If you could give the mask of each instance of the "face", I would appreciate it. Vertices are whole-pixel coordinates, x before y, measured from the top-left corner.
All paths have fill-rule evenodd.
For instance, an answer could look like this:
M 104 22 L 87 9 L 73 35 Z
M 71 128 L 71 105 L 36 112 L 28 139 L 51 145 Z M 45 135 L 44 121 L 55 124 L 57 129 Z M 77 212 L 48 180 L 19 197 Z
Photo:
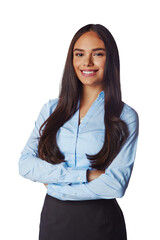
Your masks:
M 102 40 L 98 37 L 97 33 L 96 33 L 92 31 L 90 32 L 84 33 L 76 42 L 73 49 L 73 66 L 76 74 L 78 78 L 84 86 L 85 85 L 98 87 L 103 90 L 103 78 L 106 59 L 106 51 L 105 46 Z

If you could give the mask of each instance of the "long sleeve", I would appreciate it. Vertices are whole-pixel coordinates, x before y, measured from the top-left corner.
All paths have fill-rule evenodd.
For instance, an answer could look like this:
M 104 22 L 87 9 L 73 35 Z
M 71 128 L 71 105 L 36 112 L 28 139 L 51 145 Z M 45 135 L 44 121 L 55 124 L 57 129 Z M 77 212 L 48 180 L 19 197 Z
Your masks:
M 19 174 L 24 177 L 33 181 L 44 183 L 56 183 L 64 185 L 71 183 L 87 182 L 86 173 L 86 169 L 82 168 L 80 168 L 68 167 L 66 162 L 61 162 L 63 163 L 53 165 L 39 158 L 38 157 L 38 145 L 39 129 L 43 122 L 48 118 L 51 113 L 50 106 L 51 101 L 55 108 L 56 102 L 57 104 L 57 99 L 53 99 L 55 100 L 51 100 L 43 106 L 41 110 L 35 123 L 34 129 L 33 130 L 21 154 L 19 161 Z
M 138 114 L 131 107 L 127 112 L 123 114 L 122 118 L 126 123 L 128 127 L 129 131 L 129 136 L 127 140 L 121 149 L 119 153 L 115 158 L 108 168 L 106 169 L 104 174 L 102 174 L 97 178 L 90 182 L 79 184 L 70 184 L 66 186 L 60 186 L 56 184 L 48 184 L 48 194 L 52 196 L 56 197 L 62 200 L 79 200 L 102 199 L 106 199 L 119 198 L 123 196 L 125 192 L 129 182 L 131 175 L 134 163 L 136 152 L 138 138 L 139 124 Z

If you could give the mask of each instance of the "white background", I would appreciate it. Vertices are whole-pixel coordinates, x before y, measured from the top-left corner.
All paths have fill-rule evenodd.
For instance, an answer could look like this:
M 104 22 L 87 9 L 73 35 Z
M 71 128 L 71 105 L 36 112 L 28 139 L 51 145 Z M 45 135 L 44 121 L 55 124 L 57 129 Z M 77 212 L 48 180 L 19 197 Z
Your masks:
M 2 0 L 0 4 L 0 78 L 1 85 L 0 89 L 1 135 L 1 169 L 0 178 L 1 182 L 0 207 L 1 228 L 0 239 L 7 240 L 11 239 L 24 240 L 38 240 L 39 220 L 46 190 L 43 184 L 33 182 L 20 177 L 18 171 L 18 161 L 22 150 L 34 126 L 35 121 L 42 105 L 50 99 L 58 97 L 59 86 L 70 41 L 77 30 L 88 23 L 99 23 L 107 27 L 113 35 L 117 43 L 119 51 L 121 64 L 121 80 L 123 101 L 135 108 L 139 115 L 140 125 L 139 139 L 135 164 L 133 172 L 129 186 L 124 197 L 118 200 L 125 216 L 129 240 L 155 240 L 160 239 L 159 227 L 160 203 L 160 181 L 159 177 L 160 167 L 159 145 L 160 127 L 159 101 L 160 102 L 159 86 L 160 76 L 160 42 L 159 25 L 160 19 L 158 1 L 128 0 L 97 1 L 93 0 L 70 1 L 30 0 L 24 1 L 16 0 L 12 1 Z

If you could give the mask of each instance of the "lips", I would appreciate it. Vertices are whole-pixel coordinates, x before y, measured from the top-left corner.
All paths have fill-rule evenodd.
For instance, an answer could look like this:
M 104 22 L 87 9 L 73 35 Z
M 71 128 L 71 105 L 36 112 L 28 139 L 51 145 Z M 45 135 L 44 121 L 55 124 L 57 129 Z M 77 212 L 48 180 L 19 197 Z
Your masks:
M 88 77 L 86 76 L 90 77 L 88 76 L 93 76 L 97 74 L 95 73 L 99 70 L 88 69 L 86 70 L 85 68 L 84 70 L 80 70 L 82 74 L 82 75 Z

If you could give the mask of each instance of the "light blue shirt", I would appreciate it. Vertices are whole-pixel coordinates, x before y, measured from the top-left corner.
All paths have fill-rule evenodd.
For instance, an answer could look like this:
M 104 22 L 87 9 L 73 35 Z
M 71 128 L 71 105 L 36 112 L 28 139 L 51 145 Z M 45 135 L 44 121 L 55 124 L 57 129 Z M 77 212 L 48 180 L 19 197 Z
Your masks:
M 93 103 L 83 119 L 80 125 L 78 124 L 79 120 L 79 112 L 80 100 L 78 103 L 78 109 L 72 118 L 65 123 L 59 130 L 56 135 L 57 143 L 61 152 L 64 154 L 66 162 L 53 165 L 39 158 L 38 157 L 38 146 L 39 128 L 43 123 L 53 112 L 58 102 L 58 98 L 50 100 L 43 106 L 39 114 L 32 132 L 21 154 L 19 161 L 19 171 L 20 175 L 35 182 L 47 183 L 47 193 L 52 196 L 61 200 L 78 200 L 105 199 L 119 198 L 123 196 L 128 185 L 131 175 L 136 153 L 139 121 L 137 112 L 125 103 L 120 116 L 121 119 L 126 122 L 129 130 L 129 137 L 118 154 L 108 168 L 105 169 L 105 173 L 102 174 L 97 178 L 87 183 L 87 169 L 94 170 L 90 167 L 90 163 L 85 154 L 96 154 L 102 148 L 104 141 L 105 128 L 104 119 L 104 91 L 102 91 Z

